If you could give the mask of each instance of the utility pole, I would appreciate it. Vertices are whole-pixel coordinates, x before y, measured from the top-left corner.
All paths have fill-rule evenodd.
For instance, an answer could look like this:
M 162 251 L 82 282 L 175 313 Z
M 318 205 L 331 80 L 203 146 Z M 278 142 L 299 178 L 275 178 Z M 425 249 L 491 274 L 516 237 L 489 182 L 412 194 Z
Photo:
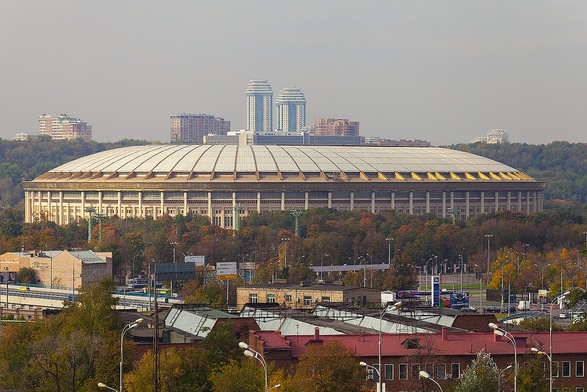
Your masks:
M 489 285 L 489 281 L 490 265 L 490 241 L 493 236 L 492 234 L 487 234 L 486 233 L 485 238 L 487 238 L 487 261 L 486 280 L 486 284 Z

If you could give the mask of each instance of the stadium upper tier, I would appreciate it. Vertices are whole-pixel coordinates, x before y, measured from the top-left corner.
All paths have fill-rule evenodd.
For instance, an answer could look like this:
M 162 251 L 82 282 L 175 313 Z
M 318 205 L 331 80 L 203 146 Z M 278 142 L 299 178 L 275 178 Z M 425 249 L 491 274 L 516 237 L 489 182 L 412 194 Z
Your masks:
M 544 184 L 511 167 L 487 158 L 455 150 L 431 147 L 386 147 L 237 145 L 147 145 L 121 148 L 98 153 L 69 162 L 23 184 L 25 192 L 25 218 L 28 223 L 44 218 L 61 224 L 88 217 L 88 211 L 122 218 L 186 214 L 190 213 L 208 216 L 215 225 L 238 229 L 240 217 L 255 212 L 286 210 L 305 210 L 319 206 L 341 210 L 366 210 L 374 213 L 392 209 L 401 213 L 438 215 L 465 218 L 484 213 L 507 210 L 529 213 L 542 211 Z
M 148 145 L 122 148 L 102 152 L 78 159 L 60 166 L 37 178 L 33 182 L 48 181 L 78 181 L 85 182 L 95 180 L 108 182 L 181 179 L 190 181 L 219 179 L 228 174 L 232 180 L 237 180 L 243 176 L 253 176 L 260 180 L 273 176 L 284 178 L 293 174 L 298 177 L 317 175 L 327 182 L 333 177 L 346 180 L 406 180 L 427 181 L 460 180 L 494 180 L 498 181 L 517 180 L 533 180 L 524 174 L 508 166 L 490 159 L 464 152 L 442 148 L 426 147 L 345 147 L 323 146 L 247 146 L 225 145 Z

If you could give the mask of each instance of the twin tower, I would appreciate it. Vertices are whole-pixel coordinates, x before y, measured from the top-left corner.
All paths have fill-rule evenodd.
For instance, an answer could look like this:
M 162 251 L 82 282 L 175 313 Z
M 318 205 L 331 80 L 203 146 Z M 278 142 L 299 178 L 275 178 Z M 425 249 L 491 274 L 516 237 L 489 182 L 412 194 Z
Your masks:
M 247 130 L 257 133 L 268 132 L 273 132 L 273 92 L 267 80 L 251 80 L 246 89 L 247 115 Z M 306 100 L 302 92 L 299 88 L 285 88 L 280 91 L 276 101 L 277 119 L 276 130 L 283 132 L 301 132 L 306 125 Z

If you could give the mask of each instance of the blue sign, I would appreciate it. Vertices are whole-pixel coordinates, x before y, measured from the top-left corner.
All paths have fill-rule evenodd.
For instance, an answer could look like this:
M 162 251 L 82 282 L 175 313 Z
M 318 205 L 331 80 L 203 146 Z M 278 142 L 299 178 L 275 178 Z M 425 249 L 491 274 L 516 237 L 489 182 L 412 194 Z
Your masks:
M 433 276 L 431 277 L 432 295 L 432 303 L 433 307 L 439 307 L 440 299 L 440 290 L 441 292 L 440 285 L 440 277 L 438 276 Z

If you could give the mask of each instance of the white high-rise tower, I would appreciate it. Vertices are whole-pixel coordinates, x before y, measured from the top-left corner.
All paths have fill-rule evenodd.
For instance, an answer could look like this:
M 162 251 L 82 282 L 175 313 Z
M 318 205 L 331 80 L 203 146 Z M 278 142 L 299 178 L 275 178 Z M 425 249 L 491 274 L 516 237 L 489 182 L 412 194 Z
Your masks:
M 272 104 L 273 92 L 267 80 L 251 80 L 246 90 L 247 110 L 247 130 L 255 132 L 272 132 Z
M 285 88 L 280 91 L 276 101 L 277 111 L 277 129 L 286 132 L 299 132 L 306 124 L 306 100 L 302 91 L 298 88 Z

